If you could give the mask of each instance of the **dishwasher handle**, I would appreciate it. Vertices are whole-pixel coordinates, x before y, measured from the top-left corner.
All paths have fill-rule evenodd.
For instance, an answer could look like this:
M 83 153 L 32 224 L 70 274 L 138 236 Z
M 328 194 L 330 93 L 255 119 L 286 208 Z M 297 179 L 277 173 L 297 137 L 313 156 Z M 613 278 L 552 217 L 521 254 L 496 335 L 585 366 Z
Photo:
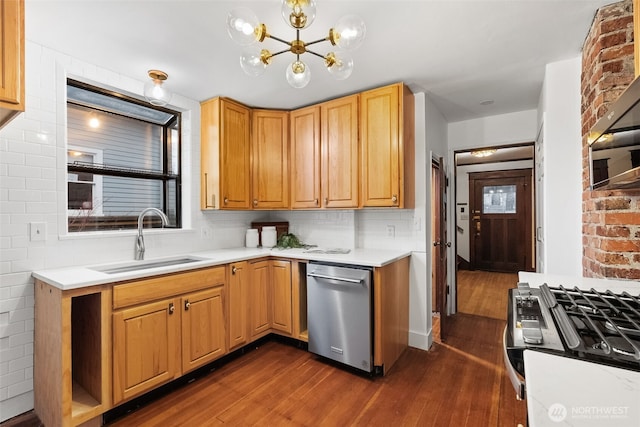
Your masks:
M 314 272 L 310 272 L 306 275 L 313 277 L 323 279 L 333 280 L 351 283 L 355 284 L 359 284 L 363 282 L 363 279 L 354 279 L 341 277 L 325 275 L 316 273 Z

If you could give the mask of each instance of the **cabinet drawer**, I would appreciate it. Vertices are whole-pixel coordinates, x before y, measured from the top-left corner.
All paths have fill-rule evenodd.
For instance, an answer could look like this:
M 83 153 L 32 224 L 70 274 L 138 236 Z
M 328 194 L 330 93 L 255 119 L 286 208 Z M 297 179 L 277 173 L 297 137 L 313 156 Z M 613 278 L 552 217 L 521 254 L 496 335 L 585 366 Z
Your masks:
M 202 289 L 208 288 L 225 283 L 225 266 L 211 268 L 182 273 L 152 277 L 150 278 L 122 284 L 114 286 L 113 291 L 113 308 L 117 309 L 178 295 Z

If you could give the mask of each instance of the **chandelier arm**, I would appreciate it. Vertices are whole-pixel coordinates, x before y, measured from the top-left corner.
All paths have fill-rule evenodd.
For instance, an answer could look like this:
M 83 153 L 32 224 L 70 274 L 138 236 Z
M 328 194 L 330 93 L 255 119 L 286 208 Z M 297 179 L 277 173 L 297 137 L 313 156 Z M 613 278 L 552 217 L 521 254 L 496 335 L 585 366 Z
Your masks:
M 306 50 L 306 53 L 310 53 L 314 55 L 323 59 L 325 59 L 325 56 L 317 53 L 313 51 L 309 50 Z
M 275 40 L 284 44 L 291 46 L 291 42 L 289 42 L 283 39 L 276 37 L 272 35 L 268 34 L 269 35 L 265 36 L 271 39 Z
M 279 55 L 283 53 L 290 52 L 290 49 L 286 49 L 286 50 L 279 51 L 275 53 L 272 53 L 271 56 L 272 57 Z
M 315 44 L 327 41 L 330 41 L 330 39 L 329 37 L 325 37 L 325 38 L 320 39 L 310 42 L 305 43 L 305 46 L 309 46 Z

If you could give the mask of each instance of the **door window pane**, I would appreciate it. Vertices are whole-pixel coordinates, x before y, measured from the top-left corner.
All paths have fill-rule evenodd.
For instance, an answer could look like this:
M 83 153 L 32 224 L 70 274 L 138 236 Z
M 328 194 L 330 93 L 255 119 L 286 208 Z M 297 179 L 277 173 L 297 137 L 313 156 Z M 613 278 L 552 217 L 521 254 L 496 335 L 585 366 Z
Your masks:
M 516 185 L 504 185 L 502 186 L 487 186 L 483 187 L 483 214 L 512 214 L 516 213 Z

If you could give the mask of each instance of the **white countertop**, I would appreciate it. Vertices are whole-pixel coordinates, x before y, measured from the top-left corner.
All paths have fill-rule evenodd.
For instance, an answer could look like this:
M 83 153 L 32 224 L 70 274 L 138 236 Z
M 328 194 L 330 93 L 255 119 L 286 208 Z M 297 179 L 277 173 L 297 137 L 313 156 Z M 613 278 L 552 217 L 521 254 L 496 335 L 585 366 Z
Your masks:
M 524 359 L 527 395 L 528 422 L 530 427 L 563 426 L 586 427 L 640 427 L 640 372 L 632 371 L 549 354 L 537 351 L 525 350 Z
M 76 266 L 56 269 L 36 271 L 32 273 L 34 277 L 63 290 L 74 289 L 147 277 L 157 275 L 189 270 L 270 256 L 283 258 L 329 262 L 372 267 L 380 267 L 411 255 L 411 251 L 362 249 L 353 249 L 346 254 L 317 253 L 322 248 L 297 249 L 232 248 L 182 254 L 174 256 L 137 261 L 128 261 L 115 263 L 85 266 Z M 132 271 L 115 273 L 106 273 L 97 270 L 166 260 L 178 259 L 181 258 L 196 258 L 197 261 L 181 264 L 164 266 Z

